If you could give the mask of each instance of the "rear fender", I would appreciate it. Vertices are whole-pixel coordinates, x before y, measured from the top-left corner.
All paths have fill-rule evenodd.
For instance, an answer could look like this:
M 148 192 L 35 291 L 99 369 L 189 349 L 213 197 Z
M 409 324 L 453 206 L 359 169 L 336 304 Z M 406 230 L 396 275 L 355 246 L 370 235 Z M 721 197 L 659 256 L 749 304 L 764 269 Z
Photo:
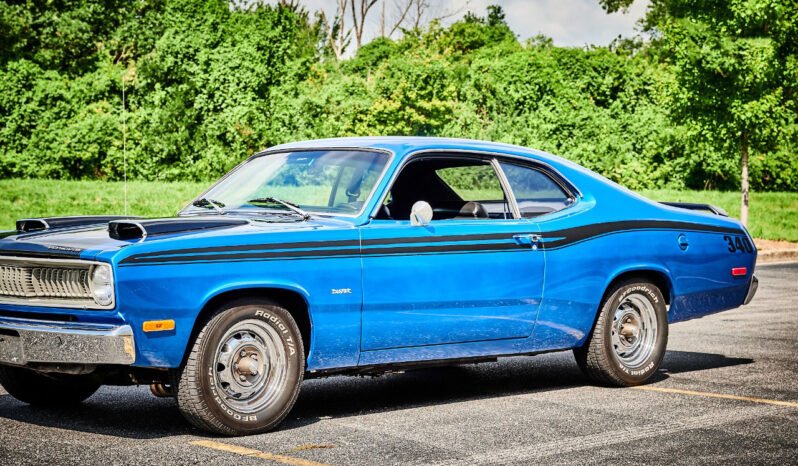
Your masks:
M 604 288 L 605 291 L 602 300 L 606 297 L 612 285 L 620 280 L 637 275 L 643 277 L 647 274 L 656 274 L 660 279 L 664 281 L 666 288 L 660 290 L 666 300 L 667 305 L 671 303 L 675 294 L 674 285 L 670 271 L 665 267 L 659 264 L 651 263 L 639 262 L 618 267 L 609 275 Z M 662 283 L 655 283 L 660 288 L 662 288 Z M 596 313 L 598 316 L 598 308 Z

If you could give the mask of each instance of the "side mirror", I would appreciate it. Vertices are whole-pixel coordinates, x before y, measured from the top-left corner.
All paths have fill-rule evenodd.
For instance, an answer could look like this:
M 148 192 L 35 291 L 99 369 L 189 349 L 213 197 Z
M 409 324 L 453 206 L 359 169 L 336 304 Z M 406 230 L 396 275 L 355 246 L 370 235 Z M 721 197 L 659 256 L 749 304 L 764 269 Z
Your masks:
M 429 203 L 422 201 L 417 201 L 412 205 L 410 216 L 411 225 L 416 226 L 425 226 L 429 224 L 433 217 L 433 210 Z

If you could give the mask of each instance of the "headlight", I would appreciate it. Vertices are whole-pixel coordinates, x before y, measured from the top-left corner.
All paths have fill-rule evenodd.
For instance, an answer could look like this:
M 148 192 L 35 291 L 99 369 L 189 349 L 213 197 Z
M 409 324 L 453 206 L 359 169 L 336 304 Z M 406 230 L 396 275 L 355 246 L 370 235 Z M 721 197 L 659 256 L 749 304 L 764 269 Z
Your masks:
M 110 265 L 94 265 L 91 274 L 91 289 L 95 302 L 102 306 L 108 306 L 113 302 L 114 294 L 113 288 L 112 271 Z

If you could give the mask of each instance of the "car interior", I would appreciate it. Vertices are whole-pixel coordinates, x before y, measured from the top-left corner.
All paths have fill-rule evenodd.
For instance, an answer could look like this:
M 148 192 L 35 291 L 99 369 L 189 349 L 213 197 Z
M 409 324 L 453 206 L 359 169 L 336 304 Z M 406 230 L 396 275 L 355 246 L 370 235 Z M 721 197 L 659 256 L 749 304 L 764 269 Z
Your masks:
M 418 201 L 426 201 L 432 207 L 434 220 L 457 219 L 507 219 L 512 218 L 510 207 L 494 169 L 489 162 L 475 158 L 434 157 L 417 159 L 405 166 L 395 181 L 377 216 L 378 219 L 409 220 L 412 206 Z
M 436 156 L 416 159 L 407 164 L 400 172 L 377 214 L 376 219 L 391 220 L 409 220 L 412 207 L 417 201 L 426 201 L 433 208 L 433 220 L 468 219 L 513 219 L 509 204 L 496 172 L 488 161 L 483 159 L 448 156 Z M 562 188 L 547 175 L 535 168 L 501 162 L 502 166 L 516 195 L 521 213 L 524 218 L 531 218 L 562 209 L 573 203 L 573 198 L 564 192 Z

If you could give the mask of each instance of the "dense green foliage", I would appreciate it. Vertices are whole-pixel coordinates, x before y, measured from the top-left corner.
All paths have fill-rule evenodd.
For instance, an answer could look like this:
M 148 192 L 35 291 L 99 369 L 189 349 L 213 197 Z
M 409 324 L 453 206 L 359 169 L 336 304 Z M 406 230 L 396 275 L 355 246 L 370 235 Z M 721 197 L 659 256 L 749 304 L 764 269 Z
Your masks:
M 13 229 L 16 219 L 30 217 L 93 214 L 119 215 L 124 213 L 123 182 L 47 180 L 37 180 L 34 184 L 27 180 L 0 180 L 0 231 Z M 756 192 L 752 194 L 750 231 L 754 237 L 775 240 L 798 241 L 798 193 L 782 193 Z M 146 217 L 170 216 L 208 187 L 208 182 L 159 182 L 135 181 L 128 184 L 129 214 Z M 732 192 L 704 191 L 683 191 L 660 189 L 640 191 L 645 196 L 660 201 L 672 201 L 710 203 L 725 208 L 733 217 L 739 214 L 739 194 Z
M 672 64 L 677 83 L 670 111 L 673 120 L 685 124 L 692 134 L 690 139 L 697 142 L 696 153 L 702 154 L 707 166 L 714 166 L 719 174 L 732 162 L 739 160 L 741 176 L 742 205 L 740 218 L 743 224 L 748 224 L 749 162 L 751 150 L 764 154 L 778 150 L 780 141 L 795 139 L 786 133 L 795 131 L 795 94 L 798 84 L 798 65 L 795 61 L 798 39 L 798 2 L 778 0 L 655 0 L 650 5 L 644 21 L 647 28 L 658 33 L 656 49 L 662 51 L 664 61 Z M 613 10 L 634 0 L 601 0 L 605 8 Z M 795 145 L 786 144 L 787 154 L 794 154 Z
M 487 139 L 540 148 L 569 158 L 631 188 L 693 188 L 738 189 L 740 158 L 712 140 L 729 141 L 732 137 L 695 122 L 717 118 L 716 108 L 694 107 L 691 119 L 677 118 L 685 108 L 684 84 L 674 48 L 659 39 L 647 44 L 622 39 L 607 47 L 557 48 L 543 37 L 520 43 L 504 22 L 501 10 L 493 7 L 484 17 L 471 14 L 447 28 L 434 23 L 421 30 L 406 31 L 402 40 L 378 39 L 364 45 L 353 58 L 337 62 L 322 45 L 322 24 L 306 12 L 285 7 L 258 6 L 242 12 L 221 0 L 140 0 L 0 1 L 0 178 L 19 177 L 119 180 L 123 176 L 122 87 L 126 89 L 128 174 L 141 180 L 204 180 L 215 178 L 258 149 L 278 143 L 309 138 L 360 135 L 435 135 Z M 779 93 L 779 113 L 769 120 L 767 142 L 751 146 L 751 179 L 754 190 L 798 191 L 798 140 L 793 89 L 786 85 Z M 798 61 L 793 35 L 779 33 L 776 51 L 762 59 L 780 70 L 794 70 Z M 781 7 L 774 14 L 785 24 L 796 19 L 794 7 Z M 623 7 L 630 0 L 602 0 Z

